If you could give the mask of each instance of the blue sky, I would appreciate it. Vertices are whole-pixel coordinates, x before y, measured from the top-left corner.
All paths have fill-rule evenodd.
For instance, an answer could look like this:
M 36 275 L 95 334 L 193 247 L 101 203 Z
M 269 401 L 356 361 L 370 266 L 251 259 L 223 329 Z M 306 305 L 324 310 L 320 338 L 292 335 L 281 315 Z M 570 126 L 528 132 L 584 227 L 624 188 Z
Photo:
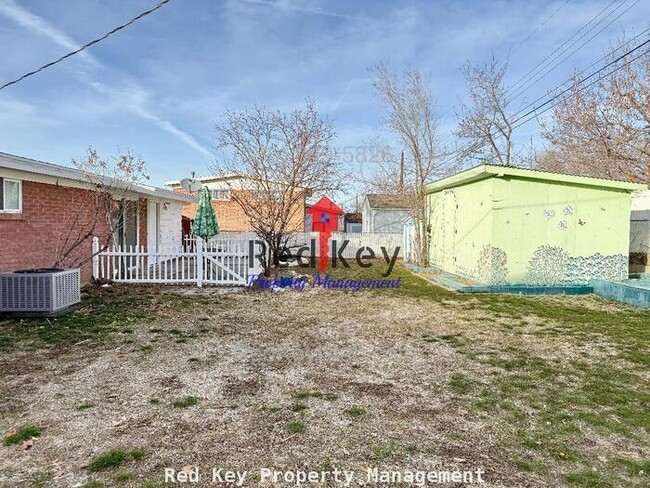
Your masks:
M 129 148 L 147 160 L 152 183 L 208 172 L 213 144 L 213 125 L 223 111 L 258 104 L 284 110 L 299 106 L 310 96 L 321 112 L 333 120 L 339 147 L 363 145 L 373 138 L 392 144 L 382 125 L 382 112 L 372 88 L 368 68 L 380 60 L 389 60 L 397 70 L 416 68 L 430 76 L 430 86 L 437 103 L 442 140 L 452 131 L 465 90 L 460 67 L 466 60 L 484 64 L 493 54 L 503 59 L 511 51 L 507 83 L 513 84 L 612 1 L 506 1 L 238 0 L 173 0 L 170 4 L 82 54 L 21 83 L 0 91 L 0 150 L 66 165 L 92 145 L 104 156 Z M 63 54 L 157 3 L 153 0 L 24 0 L 0 0 L 0 85 Z M 618 35 L 639 33 L 649 25 L 650 1 L 625 0 L 620 9 L 599 26 L 603 26 L 628 7 L 632 8 L 515 101 L 515 108 L 542 95 L 569 77 L 574 69 L 584 68 L 601 57 Z M 518 139 L 537 138 L 538 129 L 533 122 L 519 131 Z M 357 171 L 373 172 L 368 164 Z

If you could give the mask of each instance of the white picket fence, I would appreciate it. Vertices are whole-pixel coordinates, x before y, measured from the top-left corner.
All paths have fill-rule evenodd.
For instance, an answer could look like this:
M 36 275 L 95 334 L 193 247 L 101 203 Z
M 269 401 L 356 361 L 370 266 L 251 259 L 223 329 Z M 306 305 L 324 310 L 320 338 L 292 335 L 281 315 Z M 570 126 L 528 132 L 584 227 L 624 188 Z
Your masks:
M 205 284 L 224 285 L 245 285 L 251 275 L 258 274 L 261 270 L 256 260 L 249 260 L 251 245 L 255 246 L 251 239 L 235 238 L 223 238 L 218 236 L 206 242 L 199 238 L 195 238 L 190 242 L 184 242 L 182 246 L 162 248 L 157 251 L 149 251 L 143 246 L 109 246 L 101 249 L 98 238 L 93 238 L 93 275 L 94 279 L 133 283 L 190 284 L 195 284 L 200 287 Z
M 205 284 L 224 285 L 244 285 L 248 283 L 250 276 L 261 273 L 261 266 L 255 256 L 261 252 L 258 237 L 252 233 L 223 233 L 207 241 L 195 236 L 185 236 L 181 246 L 171 247 L 162 247 L 156 251 L 147 250 L 144 246 L 110 246 L 101 248 L 97 237 L 93 238 L 93 277 L 98 280 L 133 283 L 188 284 L 200 286 Z M 332 256 L 332 241 L 336 240 L 337 255 L 349 259 L 355 259 L 358 250 L 364 248 L 362 252 L 364 256 L 368 256 L 366 248 L 371 248 L 379 260 L 383 257 L 382 246 L 391 257 L 397 247 L 401 248 L 397 257 L 402 257 L 402 234 L 374 233 L 344 233 L 334 232 L 331 236 L 328 246 L 328 255 Z M 319 232 L 294 234 L 289 243 L 291 253 L 295 256 L 299 248 L 306 247 L 301 254 L 303 258 L 320 256 Z M 340 251 L 346 241 L 349 243 Z M 251 248 L 254 254 L 251 259 Z

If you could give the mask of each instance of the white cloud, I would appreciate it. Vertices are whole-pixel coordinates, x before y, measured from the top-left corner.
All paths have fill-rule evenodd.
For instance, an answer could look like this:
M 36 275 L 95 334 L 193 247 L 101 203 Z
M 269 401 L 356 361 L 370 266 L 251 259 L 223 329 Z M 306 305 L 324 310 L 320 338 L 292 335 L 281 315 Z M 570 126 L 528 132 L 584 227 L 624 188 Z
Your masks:
M 128 81 L 127 86 L 121 87 L 113 87 L 99 81 L 85 70 L 80 70 L 76 73 L 86 83 L 98 92 L 109 96 L 117 103 L 175 137 L 179 140 L 206 156 L 211 154 L 209 150 L 201 145 L 194 137 L 176 126 L 170 121 L 160 117 L 147 108 L 147 100 L 151 97 L 144 88 L 132 80 Z M 0 14 L 11 20 L 35 34 L 40 35 L 69 50 L 76 50 L 80 45 L 74 39 L 42 18 L 30 12 L 12 0 L 0 0 Z M 104 67 L 91 53 L 84 51 L 77 55 L 91 66 L 98 68 Z
M 319 7 L 312 7 L 285 0 L 279 0 L 275 1 L 269 0 L 242 0 L 246 3 L 269 6 L 279 10 L 300 12 L 317 15 L 354 20 L 360 20 L 361 17 L 349 15 L 331 11 L 325 10 Z
M 71 51 L 79 48 L 80 44 L 76 42 L 68 35 L 56 28 L 40 17 L 32 13 L 20 6 L 13 0 L 2 0 L 0 3 L 0 15 L 3 15 L 13 21 L 17 24 L 33 32 L 49 39 L 67 50 Z M 76 56 L 94 65 L 99 64 L 90 53 L 83 51 Z

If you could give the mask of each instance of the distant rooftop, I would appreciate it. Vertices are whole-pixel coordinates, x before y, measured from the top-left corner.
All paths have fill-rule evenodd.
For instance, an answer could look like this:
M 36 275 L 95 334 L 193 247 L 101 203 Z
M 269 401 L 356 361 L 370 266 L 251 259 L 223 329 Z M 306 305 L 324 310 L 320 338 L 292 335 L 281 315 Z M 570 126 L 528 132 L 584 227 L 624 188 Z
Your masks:
M 360 212 L 350 212 L 345 214 L 345 221 L 348 223 L 362 223 L 362 213 Z
M 400 194 L 367 194 L 366 198 L 370 207 L 372 208 L 393 209 L 407 209 L 413 204 L 409 196 Z
M 245 179 L 246 176 L 234 173 L 225 173 L 223 174 L 215 174 L 195 177 L 194 179 L 204 183 L 208 182 L 228 180 L 231 179 Z M 176 187 L 180 186 L 181 179 L 166 181 L 164 184 L 171 187 Z

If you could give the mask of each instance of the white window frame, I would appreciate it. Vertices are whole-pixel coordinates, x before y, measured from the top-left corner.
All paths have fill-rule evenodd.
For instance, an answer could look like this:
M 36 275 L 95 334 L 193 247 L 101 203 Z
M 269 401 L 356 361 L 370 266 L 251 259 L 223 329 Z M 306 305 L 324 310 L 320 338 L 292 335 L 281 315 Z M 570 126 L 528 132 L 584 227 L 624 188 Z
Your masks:
M 13 214 L 22 213 L 23 206 L 22 203 L 23 198 L 22 189 L 22 180 L 11 178 L 0 177 L 3 186 L 2 191 L 3 200 L 2 203 L 2 208 L 0 208 L 0 213 L 15 213 Z M 6 205 L 5 201 L 7 193 L 4 187 L 6 181 L 18 184 L 18 209 L 5 209 Z

